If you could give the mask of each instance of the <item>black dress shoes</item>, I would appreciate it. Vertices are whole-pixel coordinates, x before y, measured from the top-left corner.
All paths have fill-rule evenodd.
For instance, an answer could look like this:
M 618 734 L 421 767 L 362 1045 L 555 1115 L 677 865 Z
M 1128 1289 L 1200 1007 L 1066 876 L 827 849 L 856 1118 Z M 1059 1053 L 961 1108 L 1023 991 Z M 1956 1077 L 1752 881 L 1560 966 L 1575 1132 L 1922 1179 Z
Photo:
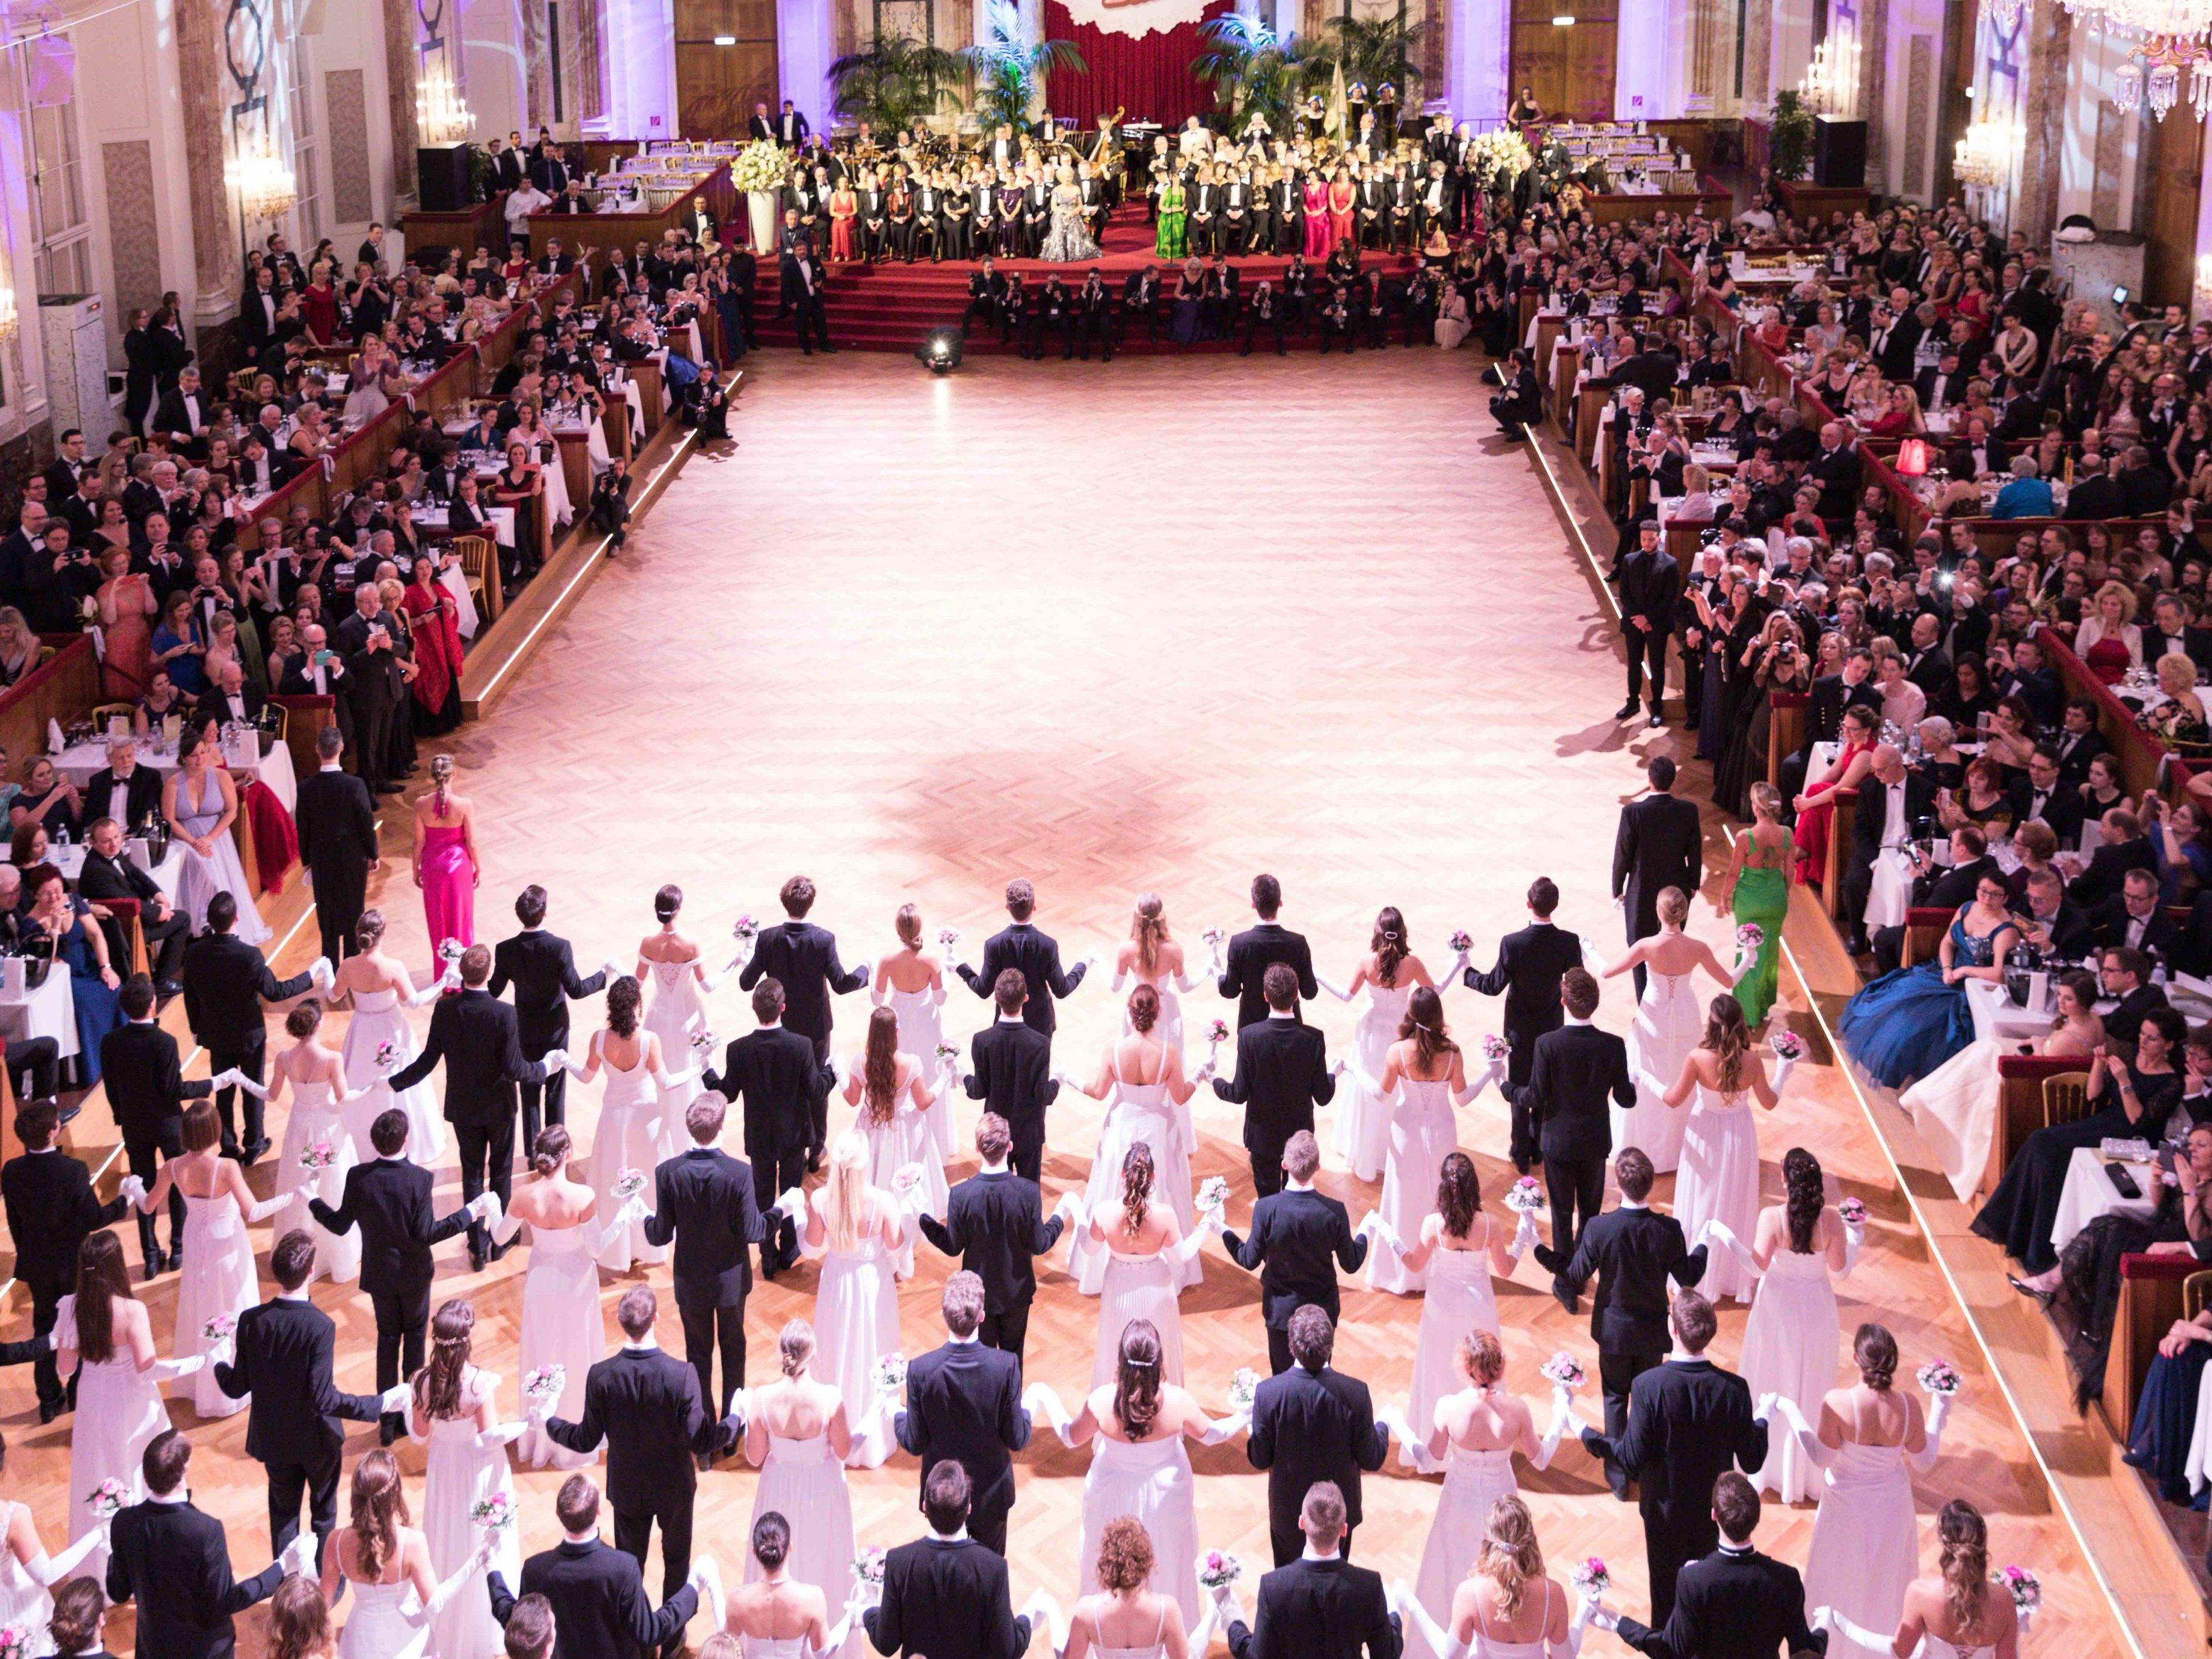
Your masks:
M 1635 717 L 1640 711 L 1640 707 L 1637 701 L 1632 698 L 1617 711 L 1615 717 L 1616 720 L 1623 720 Z

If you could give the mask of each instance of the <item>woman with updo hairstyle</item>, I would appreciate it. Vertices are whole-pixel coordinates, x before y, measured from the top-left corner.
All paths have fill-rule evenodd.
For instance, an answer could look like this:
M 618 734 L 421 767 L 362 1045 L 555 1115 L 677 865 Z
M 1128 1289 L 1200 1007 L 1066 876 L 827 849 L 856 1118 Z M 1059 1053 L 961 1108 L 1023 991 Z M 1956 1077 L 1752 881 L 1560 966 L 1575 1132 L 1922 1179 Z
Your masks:
M 921 1213 L 941 1216 L 946 1213 L 949 1189 L 928 1113 L 938 1097 L 928 1079 L 934 1076 L 942 1086 L 945 1073 L 933 1054 L 926 1057 L 899 1051 L 899 1018 L 891 1008 L 878 1006 L 870 1013 L 863 1052 L 848 1064 L 842 1096 L 845 1103 L 859 1107 L 858 1129 L 869 1146 L 873 1183 L 891 1191 L 896 1174 L 911 1164 L 922 1173 L 917 1200 Z M 914 1247 L 910 1239 L 896 1255 L 894 1273 L 902 1282 L 914 1276 Z
M 1180 1050 L 1184 1042 L 1178 991 L 1187 993 L 1218 974 L 1218 961 L 1195 979 L 1188 973 L 1185 947 L 1172 938 L 1161 896 L 1147 890 L 1139 895 L 1133 905 L 1129 936 L 1117 949 L 1111 988 L 1117 996 L 1131 983 L 1152 989 L 1156 996 L 1153 1030 L 1161 1040 Z M 1133 1011 L 1125 1004 L 1123 1035 L 1134 1029 Z
M 1682 1063 L 1678 1076 L 1663 1097 L 1667 1107 L 1676 1109 L 1696 1098 L 1685 1125 L 1674 1195 L 1674 1213 L 1693 1249 L 1706 1221 L 1720 1220 L 1740 1239 L 1751 1239 L 1757 1227 L 1760 1197 L 1758 1131 L 1750 1109 L 1753 1100 L 1771 1112 L 1779 1100 L 1763 1067 L 1750 1054 L 1751 1036 L 1740 1003 L 1725 991 L 1712 998 L 1700 1041 Z M 1724 1251 L 1711 1258 L 1698 1290 L 1715 1303 L 1725 1296 L 1747 1301 L 1759 1271 Z
M 458 964 L 452 964 L 418 988 L 406 965 L 382 948 L 387 923 L 380 908 L 363 909 L 353 930 L 353 953 L 337 964 L 331 1000 L 349 997 L 354 1012 L 343 1036 L 343 1074 L 365 1091 L 349 1115 L 357 1152 L 368 1146 L 367 1128 L 383 1110 L 397 1106 L 409 1117 L 408 1158 L 427 1168 L 439 1164 L 445 1146 L 445 1128 L 440 1104 L 427 1080 L 395 1092 L 387 1082 L 390 1075 L 410 1065 L 421 1048 L 406 1012 L 434 1002 L 447 989 L 459 984 Z
M 1560 1391 L 1555 1389 L 1550 1428 L 1539 1438 L 1528 1405 L 1504 1388 L 1504 1352 L 1496 1333 L 1480 1328 L 1462 1335 L 1457 1349 L 1458 1369 L 1466 1386 L 1437 1403 L 1435 1428 L 1424 1443 L 1429 1457 L 1444 1462 L 1445 1475 L 1416 1580 L 1416 1597 L 1430 1620 L 1442 1624 L 1455 1616 L 1455 1595 L 1480 1556 L 1495 1505 L 1518 1490 L 1512 1462 L 1516 1451 L 1538 1470 L 1547 1468 L 1570 1417 Z
M 1785 1397 L 1775 1403 L 1781 1420 L 1771 1419 L 1770 1439 L 1786 1422 L 1808 1460 L 1827 1474 L 1803 1571 L 1807 1607 L 1827 1606 L 1867 1631 L 1887 1634 L 1899 1628 L 1906 1590 L 1917 1573 L 1917 1534 L 1911 1475 L 1933 1468 L 1951 1399 L 1939 1395 L 1924 1419 L 1917 1399 L 1894 1386 L 1900 1358 L 1895 1339 L 1884 1326 L 1872 1322 L 1859 1325 L 1852 1344 L 1858 1382 L 1827 1392 L 1814 1425 Z
M 1725 991 L 1733 977 L 1707 944 L 1683 932 L 1691 905 L 1686 891 L 1671 885 L 1659 892 L 1654 904 L 1661 931 L 1639 939 L 1603 970 L 1607 980 L 1633 971 L 1640 986 L 1634 1023 L 1628 1037 L 1628 1073 L 1637 1082 L 1637 1104 L 1624 1110 L 1615 1103 L 1611 1109 L 1613 1146 L 1633 1146 L 1646 1153 L 1656 1172 L 1670 1172 L 1679 1164 L 1686 1115 L 1669 1108 L 1663 1096 L 1665 1082 L 1679 1075 L 1685 1060 L 1698 1046 L 1705 1020 L 1695 996 L 1694 975 L 1700 969 Z
M 1206 1652 L 1217 1613 L 1216 1604 L 1209 1599 L 1198 1632 L 1187 1632 L 1181 1607 L 1171 1596 L 1150 1589 L 1158 1568 L 1152 1537 L 1136 1516 L 1121 1514 L 1107 1522 L 1099 1536 L 1091 1575 L 1097 1589 L 1077 1601 L 1067 1623 L 1067 1642 L 1059 1659 L 1187 1659 Z
M 1171 1206 L 1155 1200 L 1156 1164 L 1150 1143 L 1139 1139 L 1127 1144 L 1120 1160 L 1118 1201 L 1097 1204 L 1085 1215 L 1072 1194 L 1063 1198 L 1062 1207 L 1078 1214 L 1077 1234 L 1104 1255 L 1100 1283 L 1099 1319 L 1091 1382 L 1094 1389 L 1105 1385 L 1116 1373 L 1122 1332 L 1132 1322 L 1146 1321 L 1156 1330 L 1161 1351 L 1161 1376 L 1166 1382 L 1181 1383 L 1183 1373 L 1178 1297 L 1207 1230 L 1218 1218 L 1210 1210 L 1192 1233 L 1185 1235 Z
M 1487 1069 L 1468 1084 L 1463 1054 L 1447 1031 L 1440 994 L 1431 986 L 1414 988 L 1375 1087 L 1381 1097 L 1392 1101 L 1382 1196 L 1375 1214 L 1382 1239 L 1418 1240 L 1446 1157 L 1455 1149 L 1459 1137 L 1453 1109 L 1472 1103 L 1493 1076 Z M 1427 1265 L 1414 1267 L 1405 1255 L 1386 1247 L 1370 1251 L 1368 1265 L 1369 1288 L 1404 1296 L 1420 1292 L 1426 1285 Z
M 1935 1575 L 1916 1577 L 1906 1589 L 1901 1616 L 1893 1642 L 1887 1632 L 1866 1632 L 1889 1645 L 1878 1650 L 1913 1650 L 1914 1644 L 1929 1638 L 1923 1651 L 1935 1659 L 2015 1659 L 2021 1632 L 2014 1599 L 1991 1583 L 1987 1528 L 1983 1516 L 1972 1503 L 1960 1498 L 1946 1504 L 1936 1518 L 1937 1568 Z
M 327 1651 L 327 1607 L 349 1586 L 352 1603 L 337 1647 L 337 1659 L 421 1659 L 430 1652 L 432 1622 L 492 1559 L 493 1546 L 489 1534 L 441 1583 L 434 1574 L 427 1535 L 411 1525 L 398 1462 L 391 1450 L 380 1449 L 365 1453 L 352 1474 L 349 1524 L 335 1532 L 323 1549 L 319 1585 L 304 1576 L 288 1577 L 271 1601 L 272 1652 L 320 1655 Z
M 1443 1592 L 1449 1609 L 1441 1620 L 1431 1612 L 1425 1561 L 1422 1594 L 1402 1601 L 1410 1635 L 1414 1626 L 1437 1656 L 1454 1651 L 1527 1659 L 1568 1659 L 1578 1650 L 1589 1608 L 1577 1604 L 1564 1585 L 1547 1576 L 1542 1551 L 1526 1503 L 1517 1493 L 1510 1492 L 1498 1497 L 1480 1522 L 1469 1574 Z
M 924 949 L 924 927 L 917 906 L 906 902 L 895 913 L 894 926 L 901 945 L 880 957 L 870 980 L 870 996 L 878 1006 L 887 1006 L 897 1019 L 897 1051 L 915 1057 L 934 1079 L 939 1072 L 953 1074 L 955 1068 L 938 1057 L 944 1038 L 941 1012 L 945 996 L 942 959 Z M 927 1115 L 939 1162 L 955 1156 L 957 1133 L 953 1106 L 953 1090 L 940 1079 Z
M 1162 994 L 1154 985 L 1140 982 L 1129 994 L 1123 1035 L 1108 1045 L 1086 1095 L 1108 1107 L 1082 1198 L 1067 1195 L 1063 1206 L 1073 1220 L 1067 1266 L 1083 1295 L 1103 1295 L 1113 1251 L 1139 1259 L 1174 1251 L 1180 1241 L 1193 1240 L 1181 1254 L 1159 1255 L 1172 1271 L 1168 1294 L 1200 1282 L 1203 1271 L 1194 1255 L 1204 1224 L 1195 1210 L 1190 1160 L 1194 1148 L 1188 1106 L 1197 1084 L 1185 1076 L 1181 1049 L 1162 1032 Z M 1092 1229 L 1091 1218 L 1111 1228 L 1113 1213 L 1126 1204 L 1124 1167 L 1130 1149 L 1141 1143 L 1148 1149 L 1153 1194 L 1174 1225 L 1172 1232 L 1147 1231 L 1142 1242 Z M 1119 1323 L 1100 1336 L 1109 1358 Z
M 434 1618 L 430 1651 L 438 1655 L 495 1656 L 502 1651 L 500 1627 L 491 1617 L 486 1566 L 514 1584 L 521 1567 L 518 1527 L 492 1534 L 493 1550 L 488 1564 L 473 1562 L 484 1531 L 471 1518 L 472 1507 L 501 1493 L 511 1505 L 517 1500 L 507 1448 L 529 1429 L 527 1421 L 501 1421 L 495 1405 L 501 1376 L 471 1364 L 474 1309 L 466 1299 L 454 1298 L 440 1304 L 432 1319 L 428 1358 L 413 1379 L 408 1419 L 410 1438 L 427 1445 L 423 1528 L 433 1576 L 442 1582 L 466 1566 L 462 1591 L 449 1596 Z
M 636 1171 L 650 1182 L 659 1164 L 688 1150 L 689 1135 L 678 1133 L 700 1069 L 687 1048 L 671 1054 L 641 1015 L 641 993 L 638 981 L 624 975 L 607 985 L 605 1025 L 592 1036 L 584 1062 L 568 1061 L 568 1074 L 586 1085 L 605 1074 L 606 1079 L 591 1154 L 591 1189 L 597 1198 L 597 1213 L 612 1226 L 595 1251 L 599 1265 L 617 1273 L 627 1272 L 635 1262 L 657 1265 L 667 1260 L 666 1244 L 648 1236 L 642 1211 L 629 1209 L 614 1188 L 625 1171 Z
M 854 1444 L 848 1402 L 836 1386 L 818 1379 L 812 1372 L 817 1332 L 805 1319 L 793 1318 L 783 1326 L 776 1339 L 780 1377 L 750 1390 L 744 1444 L 746 1459 L 759 1470 L 752 1515 L 755 1552 L 745 1570 L 745 1589 L 731 1597 L 727 1628 L 753 1638 L 769 1634 L 762 1621 L 773 1607 L 781 1620 L 773 1634 L 787 1638 L 798 1612 L 793 1592 L 811 1589 L 817 1598 L 817 1613 L 843 1604 L 856 1546 L 845 1468 Z M 761 1554 L 765 1542 L 772 1560 Z
M 677 931 L 677 923 L 684 901 L 683 890 L 671 883 L 657 890 L 653 905 L 659 929 L 640 942 L 635 975 L 641 986 L 651 988 L 652 998 L 643 1017 L 644 1029 L 658 1039 L 666 1067 L 671 1070 L 688 1065 L 692 1038 L 708 1026 L 701 993 L 713 991 L 738 964 L 742 951 L 717 973 L 708 970 L 699 945 Z M 681 1124 L 684 1109 L 702 1090 L 694 1074 L 673 1084 L 674 1096 L 666 1102 L 670 1124 Z
M 103 1628 L 107 1601 L 99 1582 L 88 1575 L 61 1581 L 54 1591 L 49 1629 L 58 1659 L 96 1659 L 104 1655 Z
M 422 892 L 434 971 L 442 970 L 441 952 L 449 940 L 465 948 L 476 943 L 474 923 L 474 890 L 482 882 L 482 862 L 474 841 L 472 803 L 450 788 L 454 769 L 451 756 L 441 754 L 432 758 L 429 769 L 433 787 L 414 801 L 416 842 L 413 855 L 413 878 Z M 398 617 L 380 616 L 371 627 L 386 627 L 395 634 L 402 624 Z M 404 777 L 412 769 L 410 763 L 389 775 Z M 411 750 L 411 731 L 404 738 Z
M 1399 1249 L 1410 1268 L 1427 1273 L 1411 1389 L 1405 1413 L 1413 1437 L 1400 1443 L 1400 1462 L 1427 1473 L 1442 1467 L 1442 1459 L 1430 1456 L 1426 1443 L 1436 1427 L 1436 1407 L 1463 1385 L 1456 1352 L 1460 1340 L 1469 1331 L 1498 1332 L 1500 1326 L 1491 1277 L 1510 1278 L 1534 1225 L 1527 1222 L 1510 1237 L 1483 1210 L 1476 1166 L 1466 1153 L 1455 1150 L 1443 1159 L 1434 1197 L 1434 1211 L 1423 1218 L 1419 1239 L 1409 1246 L 1385 1234 L 1376 1241 L 1376 1249 Z
M 1367 994 L 1355 1024 L 1349 1074 L 1341 1080 L 1337 1115 L 1335 1149 L 1358 1179 L 1370 1183 L 1382 1177 L 1389 1139 L 1393 1102 L 1379 1087 L 1391 1045 L 1401 1033 L 1410 996 L 1419 988 L 1434 988 L 1435 981 L 1419 957 L 1412 951 L 1407 925 L 1396 906 L 1384 906 L 1376 916 L 1368 952 L 1357 962 L 1347 985 L 1341 988 L 1316 975 L 1320 988 L 1348 1002 L 1364 988 Z
M 854 1615 L 850 1605 L 834 1630 L 827 1623 L 830 1600 L 823 1589 L 802 1575 L 793 1557 L 793 1526 L 781 1512 L 757 1504 L 744 1583 L 726 1594 L 724 1626 L 701 1647 L 700 1659 L 825 1659 L 845 1650 Z M 842 1578 L 850 1579 L 850 1560 L 839 1565 Z M 794 1510 L 804 1527 L 810 1520 L 803 1511 Z
M 294 1042 L 272 1060 L 266 1103 L 276 1106 L 289 1087 L 293 1097 L 276 1171 L 276 1192 L 289 1196 L 275 1227 L 276 1237 L 294 1230 L 307 1230 L 317 1248 L 309 1281 L 325 1274 L 336 1284 L 359 1279 L 362 1244 L 358 1228 L 337 1235 L 319 1226 L 307 1208 L 311 1196 L 334 1208 L 342 1205 L 348 1173 L 362 1158 L 368 1121 L 356 1116 L 356 1109 L 370 1091 L 350 1091 L 343 1059 L 320 1039 L 324 1006 L 313 995 L 303 999 L 285 1016 L 285 1030 Z M 313 1146 L 330 1148 L 331 1162 L 319 1171 L 303 1168 L 301 1156 Z M 259 1139 L 251 1133 L 261 1113 L 249 1111 L 249 1139 Z M 357 1142 L 356 1125 L 364 1132 Z
M 1785 1200 L 1760 1210 L 1754 1236 L 1746 1241 L 1710 1222 L 1705 1236 L 1713 1254 L 1726 1252 L 1761 1276 L 1744 1333 L 1740 1370 L 1755 1400 L 1771 1393 L 1790 1400 L 1809 1418 L 1833 1382 L 1841 1346 L 1841 1328 L 1832 1279 L 1850 1271 L 1857 1254 L 1855 1236 L 1826 1200 L 1824 1172 L 1813 1152 L 1793 1146 L 1782 1159 Z M 1746 1471 L 1756 1486 L 1791 1504 L 1818 1494 L 1821 1481 L 1789 1434 L 1770 1435 L 1768 1457 L 1761 1468 Z

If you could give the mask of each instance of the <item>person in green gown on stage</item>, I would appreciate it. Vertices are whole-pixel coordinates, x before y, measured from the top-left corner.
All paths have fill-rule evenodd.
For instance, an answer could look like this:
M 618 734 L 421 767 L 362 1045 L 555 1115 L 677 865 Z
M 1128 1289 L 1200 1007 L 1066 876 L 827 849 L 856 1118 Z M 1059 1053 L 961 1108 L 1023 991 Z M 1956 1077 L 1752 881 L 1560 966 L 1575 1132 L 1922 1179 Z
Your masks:
M 1156 254 L 1162 258 L 1182 259 L 1186 252 L 1185 222 L 1186 194 L 1181 181 L 1171 172 L 1162 184 L 1156 242 Z
M 1789 831 L 1780 824 L 1781 796 L 1775 786 L 1761 781 L 1748 791 L 1755 820 L 1751 829 L 1736 837 L 1730 882 L 1733 915 L 1737 924 L 1755 923 L 1765 935 L 1749 971 L 1738 981 L 1735 992 L 1748 1025 L 1755 1030 L 1765 1019 L 1778 992 L 1779 939 L 1788 910 L 1793 855 Z

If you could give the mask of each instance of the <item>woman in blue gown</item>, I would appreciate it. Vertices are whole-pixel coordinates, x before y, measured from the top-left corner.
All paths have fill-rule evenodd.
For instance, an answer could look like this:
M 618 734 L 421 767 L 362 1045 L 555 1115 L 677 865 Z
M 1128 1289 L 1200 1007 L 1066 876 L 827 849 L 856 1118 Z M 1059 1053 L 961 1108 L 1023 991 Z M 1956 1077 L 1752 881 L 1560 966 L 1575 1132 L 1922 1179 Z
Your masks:
M 1975 900 L 1955 915 L 1935 960 L 1881 975 L 1853 995 L 1844 1012 L 1838 1029 L 1847 1051 L 1865 1073 L 1892 1090 L 1930 1073 L 1974 1040 L 1974 1024 L 1966 990 L 1968 980 L 2001 980 L 2004 956 L 2020 937 L 2009 917 L 2008 893 L 2002 878 L 1993 870 L 1978 884 Z
M 2212 1358 L 2212 1308 L 2187 1321 L 2176 1322 L 2160 1343 L 2147 1374 L 2132 1420 L 2130 1446 L 2123 1461 L 2151 1477 L 2165 1500 L 2203 1510 L 2212 1490 L 2192 1494 L 2186 1468 L 2205 1365 Z
M 108 960 L 106 940 L 97 925 L 88 926 L 82 902 L 70 898 L 60 872 L 47 865 L 33 875 L 31 921 L 55 943 L 57 968 L 64 964 L 70 975 L 82 1079 L 88 1087 L 99 1081 L 100 1040 L 124 1023 L 116 992 L 121 981 Z

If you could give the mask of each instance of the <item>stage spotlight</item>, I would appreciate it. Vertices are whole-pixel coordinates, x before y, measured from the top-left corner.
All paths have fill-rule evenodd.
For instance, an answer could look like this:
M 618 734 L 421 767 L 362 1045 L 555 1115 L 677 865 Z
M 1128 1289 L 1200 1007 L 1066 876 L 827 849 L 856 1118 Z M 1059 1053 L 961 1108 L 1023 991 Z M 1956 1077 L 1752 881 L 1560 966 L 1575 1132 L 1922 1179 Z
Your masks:
M 959 365 L 962 357 L 963 343 L 960 330 L 951 326 L 939 326 L 929 331 L 914 353 L 934 374 L 948 374 Z

